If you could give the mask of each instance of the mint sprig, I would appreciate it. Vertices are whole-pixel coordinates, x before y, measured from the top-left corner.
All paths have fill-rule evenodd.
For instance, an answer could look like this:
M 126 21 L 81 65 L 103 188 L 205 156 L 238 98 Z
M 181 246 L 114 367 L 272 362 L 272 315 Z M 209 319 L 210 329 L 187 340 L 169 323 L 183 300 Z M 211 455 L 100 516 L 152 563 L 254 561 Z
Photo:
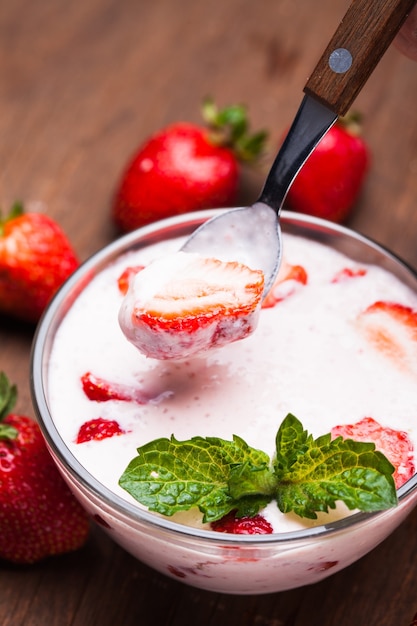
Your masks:
M 350 510 L 375 511 L 396 506 L 397 496 L 392 474 L 395 469 L 382 453 L 376 450 L 373 443 L 358 442 L 340 437 L 332 440 L 330 434 L 314 439 L 291 413 L 283 420 L 276 437 L 276 454 L 272 460 L 262 451 L 252 448 L 238 436 L 234 436 L 232 441 L 211 437 L 195 437 L 186 441 L 178 441 L 174 437 L 157 439 L 138 448 L 138 456 L 131 461 L 119 480 L 121 487 L 150 510 L 168 516 L 176 512 L 198 507 L 202 514 L 204 523 L 216 521 L 233 510 L 237 516 L 254 516 L 274 498 L 283 513 L 294 512 L 302 517 L 315 519 L 318 512 L 325 512 L 335 507 L 338 500 L 343 501 Z
M 332 440 L 329 433 L 314 440 L 303 428 L 299 420 L 291 414 L 286 417 L 277 434 L 276 441 L 276 456 L 273 470 L 278 482 L 278 487 L 276 495 L 278 507 L 283 513 L 294 512 L 300 516 L 312 519 L 317 519 L 317 512 L 327 512 L 329 508 L 334 509 L 338 500 L 343 501 L 350 510 L 357 509 L 368 512 L 386 509 L 396 505 L 397 501 L 396 489 L 392 475 L 394 468 L 385 456 L 375 449 L 374 443 L 360 442 L 339 437 Z

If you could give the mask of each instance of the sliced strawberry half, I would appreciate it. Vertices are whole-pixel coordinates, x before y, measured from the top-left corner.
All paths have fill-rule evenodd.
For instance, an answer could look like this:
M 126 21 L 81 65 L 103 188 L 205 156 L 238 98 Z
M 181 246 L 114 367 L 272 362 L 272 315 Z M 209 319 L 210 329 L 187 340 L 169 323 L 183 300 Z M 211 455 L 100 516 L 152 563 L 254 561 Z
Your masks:
M 122 304 L 119 315 L 120 326 L 128 339 L 146 356 L 157 359 L 179 359 L 189 357 L 214 347 L 218 347 L 245 338 L 255 330 L 258 322 L 264 286 L 264 276 L 261 270 L 252 270 L 239 262 L 223 262 L 217 259 L 205 258 L 192 253 L 176 252 L 160 258 L 149 265 L 135 277 Z
M 415 473 L 414 456 L 414 447 L 406 432 L 397 430 L 383 426 L 371 417 L 366 417 L 356 423 L 347 425 L 340 425 L 333 428 L 331 432 L 333 439 L 340 435 L 345 439 L 352 439 L 358 441 L 369 442 L 373 442 L 378 450 L 384 454 L 395 468 L 393 476 L 397 489 L 408 480 Z
M 404 366 L 417 372 L 417 311 L 409 307 L 395 302 L 377 301 L 360 314 L 358 321 L 358 326 L 372 344 L 383 353 L 396 361 L 398 365 Z
M 292 265 L 286 262 L 283 262 L 280 268 L 279 272 L 273 285 L 269 291 L 262 304 L 262 308 L 272 308 L 279 302 L 294 294 L 303 286 L 307 284 L 308 276 L 306 271 L 302 265 Z

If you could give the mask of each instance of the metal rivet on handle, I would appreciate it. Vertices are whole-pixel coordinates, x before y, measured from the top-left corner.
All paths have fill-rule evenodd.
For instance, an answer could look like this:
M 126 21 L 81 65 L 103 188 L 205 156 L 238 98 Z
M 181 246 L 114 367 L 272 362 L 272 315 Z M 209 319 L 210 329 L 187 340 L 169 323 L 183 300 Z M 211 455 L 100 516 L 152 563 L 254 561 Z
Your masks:
M 353 59 L 351 53 L 347 49 L 343 48 L 338 48 L 331 53 L 329 57 L 329 65 L 332 70 L 336 73 L 344 73 L 349 70 L 352 64 Z

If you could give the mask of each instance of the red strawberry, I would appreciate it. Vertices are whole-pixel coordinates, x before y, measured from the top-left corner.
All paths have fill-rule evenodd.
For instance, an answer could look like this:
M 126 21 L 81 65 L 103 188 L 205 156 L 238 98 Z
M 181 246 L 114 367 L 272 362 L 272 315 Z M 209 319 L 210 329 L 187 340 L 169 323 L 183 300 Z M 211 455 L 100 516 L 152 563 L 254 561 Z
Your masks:
M 299 288 L 306 284 L 308 279 L 307 273 L 303 267 L 299 265 L 290 265 L 289 263 L 283 262 L 279 270 L 278 274 L 274 283 L 264 300 L 262 304 L 262 308 L 271 308 L 281 301 L 297 292 Z
M 15 563 L 32 563 L 49 556 L 61 554 L 78 549 L 85 543 L 89 530 L 88 516 L 75 499 L 57 469 L 47 449 L 39 427 L 36 422 L 28 417 L 10 413 L 16 398 L 16 388 L 10 385 L 5 375 L 0 372 L 0 557 Z
M 410 478 L 415 472 L 414 457 L 414 450 L 413 445 L 406 432 L 396 430 L 383 426 L 371 417 L 366 417 L 354 424 L 348 425 L 340 425 L 333 428 L 331 432 L 333 438 L 340 436 L 358 441 L 367 442 L 373 442 L 378 450 L 384 454 L 395 468 L 393 476 L 397 489 Z
M 233 511 L 219 520 L 211 523 L 211 529 L 218 532 L 237 534 L 253 535 L 256 534 L 270 534 L 274 531 L 271 525 L 262 515 L 257 515 L 253 517 L 244 517 L 236 518 Z
M 358 326 L 375 347 L 394 360 L 401 366 L 417 372 L 417 311 L 398 303 L 382 301 L 377 301 L 367 308 L 358 318 Z
M 123 302 L 119 316 L 120 325 L 127 338 L 146 356 L 158 359 L 176 359 L 189 357 L 205 350 L 242 339 L 254 331 L 258 321 L 265 278 L 260 270 L 255 271 L 237 262 L 223 262 L 219 260 L 203 258 L 196 254 L 177 252 L 162 257 L 149 265 L 137 275 Z
M 115 195 L 112 211 L 114 221 L 121 230 L 130 231 L 156 220 L 200 209 L 231 206 L 235 203 L 238 189 L 240 161 L 252 161 L 260 154 L 266 135 L 263 131 L 249 136 L 245 109 L 241 106 L 232 106 L 219 111 L 211 101 L 207 101 L 202 109 L 208 127 L 185 122 L 178 122 L 160 130 L 139 147 L 124 170 Z
M 61 228 L 48 216 L 38 213 L 23 213 L 22 205 L 16 204 L 6 219 L 0 220 L 0 312 L 34 323 L 38 321 L 45 308 L 57 290 L 79 264 L 74 252 Z
M 95 418 L 84 423 L 80 428 L 77 435 L 76 442 L 78 444 L 93 440 L 98 441 L 118 435 L 124 434 L 125 432 L 115 420 L 109 420 L 99 417 L 100 418 Z
M 370 159 L 369 148 L 363 139 L 359 136 L 356 122 L 353 130 L 352 120 L 347 116 L 345 120 L 341 119 L 333 126 L 318 144 L 298 174 L 287 195 L 287 201 L 288 207 L 295 211 L 337 222 L 342 222 L 349 216 L 363 186 L 369 166 Z
M 139 266 L 135 266 L 127 267 L 118 278 L 118 287 L 120 292 L 124 295 L 127 293 L 130 282 L 133 277 L 140 271 L 144 268 L 143 264 Z
M 331 281 L 333 283 L 337 283 L 345 281 L 354 278 L 365 276 L 367 272 L 367 270 L 363 268 L 359 268 L 357 269 L 346 267 L 337 272 L 334 276 Z
M 168 397 L 172 393 L 166 391 L 156 395 L 149 395 L 134 387 L 118 383 L 111 382 L 102 378 L 95 376 L 91 372 L 87 372 L 81 378 L 81 382 L 84 392 L 89 400 L 97 402 L 105 402 L 114 400 L 118 401 L 135 402 L 138 404 L 156 403 L 163 398 Z

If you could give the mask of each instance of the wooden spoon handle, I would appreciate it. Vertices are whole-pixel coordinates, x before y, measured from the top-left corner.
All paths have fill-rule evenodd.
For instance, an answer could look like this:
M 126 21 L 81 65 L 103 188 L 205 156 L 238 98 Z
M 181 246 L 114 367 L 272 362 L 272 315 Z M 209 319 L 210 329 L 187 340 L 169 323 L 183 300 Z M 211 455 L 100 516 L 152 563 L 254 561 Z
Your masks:
M 417 0 L 354 0 L 350 6 L 305 86 L 304 91 L 323 103 L 339 116 L 345 114 L 366 82 L 397 33 Z

